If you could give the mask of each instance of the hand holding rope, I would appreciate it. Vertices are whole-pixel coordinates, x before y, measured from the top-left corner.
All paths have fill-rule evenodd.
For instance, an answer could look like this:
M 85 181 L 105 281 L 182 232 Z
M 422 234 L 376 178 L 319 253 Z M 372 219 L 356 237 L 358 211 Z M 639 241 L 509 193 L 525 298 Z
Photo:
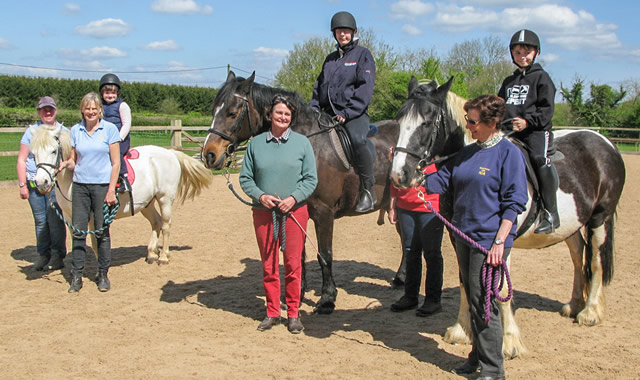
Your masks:
M 51 192 L 48 195 L 50 205 L 55 211 L 58 216 L 65 224 L 65 225 L 71 229 L 75 237 L 82 237 L 86 236 L 90 234 L 98 235 L 108 228 L 115 219 L 120 205 L 119 200 L 116 195 L 116 203 L 112 205 L 109 205 L 105 202 L 103 206 L 104 223 L 102 227 L 98 229 L 92 230 L 87 231 L 79 229 L 67 221 L 64 216 L 57 203 L 54 203 L 51 197 Z
M 490 321 L 490 312 L 491 296 L 495 296 L 495 298 L 501 302 L 507 302 L 511 300 L 513 296 L 513 290 L 510 275 L 505 260 L 498 266 L 489 265 L 485 259 L 482 269 L 482 284 L 485 290 L 484 311 L 484 321 L 487 326 Z M 424 192 L 417 186 L 413 188 L 416 190 L 418 198 L 424 202 L 425 207 L 436 215 L 447 227 L 474 247 L 478 249 L 486 255 L 490 254 L 486 249 L 463 232 L 457 228 L 450 222 L 434 209 L 430 201 L 426 201 Z M 499 294 L 503 287 L 505 277 L 508 285 L 508 293 L 506 297 L 501 297 Z

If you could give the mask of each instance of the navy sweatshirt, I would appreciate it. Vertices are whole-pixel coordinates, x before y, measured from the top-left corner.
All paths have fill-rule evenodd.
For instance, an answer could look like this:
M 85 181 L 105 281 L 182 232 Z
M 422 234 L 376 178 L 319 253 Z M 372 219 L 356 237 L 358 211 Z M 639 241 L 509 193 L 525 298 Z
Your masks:
M 516 223 L 517 216 L 525 210 L 528 195 L 524 159 L 520 150 L 507 139 L 502 139 L 497 145 L 484 149 L 476 144 L 467 145 L 457 155 L 447 162 L 435 173 L 426 175 L 426 187 L 428 192 L 442 194 L 449 190 L 453 191 L 453 202 L 454 210 L 452 223 L 489 251 L 494 240 L 502 219 L 512 220 L 514 224 L 505 243 L 505 247 L 512 247 L 517 228 Z

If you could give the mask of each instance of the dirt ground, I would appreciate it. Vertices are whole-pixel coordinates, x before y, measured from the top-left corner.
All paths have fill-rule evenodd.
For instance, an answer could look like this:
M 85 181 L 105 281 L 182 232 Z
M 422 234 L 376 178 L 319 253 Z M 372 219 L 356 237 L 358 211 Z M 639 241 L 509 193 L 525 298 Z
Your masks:
M 112 227 L 113 259 L 110 275 L 113 290 L 101 294 L 92 280 L 97 265 L 91 256 L 85 272 L 84 287 L 79 294 L 68 294 L 70 256 L 64 269 L 43 274 L 31 268 L 37 259 L 33 222 L 27 202 L 20 200 L 17 185 L 8 182 L 0 185 L 0 375 L 0 379 L 113 379 L 240 378 L 307 379 L 460 378 L 449 371 L 463 361 L 471 347 L 450 345 L 441 340 L 446 328 L 456 320 L 458 303 L 457 266 L 451 245 L 444 244 L 445 270 L 443 312 L 428 318 L 417 318 L 413 311 L 397 314 L 389 311 L 389 305 L 402 295 L 401 291 L 389 285 L 399 262 L 400 242 L 392 225 L 376 226 L 377 214 L 340 219 L 336 223 L 334 272 L 339 291 L 336 310 L 331 316 L 312 314 L 314 304 L 318 300 L 321 278 L 315 257 L 308 262 L 309 288 L 300 314 L 306 329 L 301 335 L 290 335 L 283 325 L 262 333 L 255 329 L 265 312 L 259 257 L 251 223 L 250 209 L 234 198 L 220 175 L 202 196 L 175 209 L 171 234 L 171 262 L 168 266 L 148 265 L 144 260 L 150 227 L 141 215 L 116 221 Z M 512 271 L 518 320 L 529 355 L 506 362 L 508 379 L 573 379 L 586 376 L 593 379 L 628 379 L 640 377 L 640 319 L 634 313 L 640 310 L 640 276 L 640 252 L 636 250 L 640 204 L 640 155 L 625 155 L 627 183 L 617 212 L 615 278 L 606 291 L 608 308 L 605 322 L 595 327 L 582 327 L 558 314 L 562 304 L 570 299 L 572 268 L 567 248 L 562 244 L 542 250 L 513 250 Z

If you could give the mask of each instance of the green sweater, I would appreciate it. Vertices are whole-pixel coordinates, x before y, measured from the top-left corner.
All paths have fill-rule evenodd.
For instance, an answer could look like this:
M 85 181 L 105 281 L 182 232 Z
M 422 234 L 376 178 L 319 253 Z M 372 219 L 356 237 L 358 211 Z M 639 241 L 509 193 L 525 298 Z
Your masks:
M 264 208 L 259 201 L 260 196 L 266 193 L 270 195 L 276 195 L 283 199 L 291 195 L 295 198 L 297 203 L 296 207 L 304 203 L 317 187 L 317 172 L 314 153 L 309 140 L 304 136 L 295 132 L 291 131 L 288 140 L 279 143 L 273 140 L 267 141 L 267 132 L 263 133 L 253 138 L 248 145 L 244 159 L 239 179 L 241 187 L 246 194 L 251 197 L 255 208 Z

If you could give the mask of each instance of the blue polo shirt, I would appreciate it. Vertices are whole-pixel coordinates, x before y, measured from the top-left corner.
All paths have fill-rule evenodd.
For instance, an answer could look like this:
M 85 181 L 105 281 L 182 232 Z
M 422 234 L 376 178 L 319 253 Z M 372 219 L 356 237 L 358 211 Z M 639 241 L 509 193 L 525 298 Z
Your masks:
M 72 145 L 75 149 L 76 153 L 76 165 L 74 170 L 73 181 L 78 183 L 89 184 L 109 184 L 112 170 L 112 165 L 108 147 L 112 144 L 120 142 L 119 131 L 115 125 L 102 119 L 92 135 L 87 132 L 84 120 L 72 127 L 71 131 Z

